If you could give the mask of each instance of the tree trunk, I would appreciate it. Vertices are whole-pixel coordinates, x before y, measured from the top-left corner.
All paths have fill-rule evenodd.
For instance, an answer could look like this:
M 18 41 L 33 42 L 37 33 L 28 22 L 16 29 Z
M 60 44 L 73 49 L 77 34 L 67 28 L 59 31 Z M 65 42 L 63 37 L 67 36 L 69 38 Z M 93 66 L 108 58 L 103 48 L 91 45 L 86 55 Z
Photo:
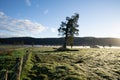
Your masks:
M 69 24 L 67 24 L 66 28 L 65 39 L 63 47 L 65 50 L 67 47 L 68 35 L 68 28 Z
M 67 47 L 67 43 L 68 37 L 67 33 L 68 35 L 68 26 L 66 29 L 65 39 L 63 47 L 65 50 Z
M 64 40 L 63 48 L 66 49 L 67 43 L 66 39 L 67 40 L 65 36 L 65 41 Z

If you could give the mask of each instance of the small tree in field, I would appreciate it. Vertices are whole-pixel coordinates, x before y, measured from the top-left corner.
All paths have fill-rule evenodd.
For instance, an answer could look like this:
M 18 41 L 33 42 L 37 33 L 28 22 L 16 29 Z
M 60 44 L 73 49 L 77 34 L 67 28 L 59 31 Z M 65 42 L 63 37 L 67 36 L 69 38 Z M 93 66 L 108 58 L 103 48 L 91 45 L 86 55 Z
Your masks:
M 59 35 L 65 36 L 64 37 L 64 41 L 65 39 L 63 46 L 63 48 L 67 49 L 66 48 L 68 42 L 71 46 L 72 48 L 74 40 L 72 39 L 74 39 L 74 35 L 78 35 L 79 33 L 78 34 L 79 30 L 77 28 L 80 26 L 76 23 L 78 23 L 79 16 L 80 15 L 76 13 L 76 14 L 71 17 L 66 17 L 66 21 L 65 22 L 61 22 L 60 28 L 58 29 Z

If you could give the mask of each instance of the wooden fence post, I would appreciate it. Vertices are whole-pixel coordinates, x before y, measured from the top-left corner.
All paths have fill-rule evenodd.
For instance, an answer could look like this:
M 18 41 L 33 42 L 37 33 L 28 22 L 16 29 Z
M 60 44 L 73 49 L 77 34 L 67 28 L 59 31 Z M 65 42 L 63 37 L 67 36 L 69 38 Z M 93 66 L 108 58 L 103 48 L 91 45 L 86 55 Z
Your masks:
M 23 58 L 17 58 L 16 60 L 16 64 L 20 64 L 16 66 L 16 80 L 20 80 L 21 72 L 22 68 Z
M 9 79 L 8 78 L 8 70 L 6 70 L 5 73 L 5 80 Z

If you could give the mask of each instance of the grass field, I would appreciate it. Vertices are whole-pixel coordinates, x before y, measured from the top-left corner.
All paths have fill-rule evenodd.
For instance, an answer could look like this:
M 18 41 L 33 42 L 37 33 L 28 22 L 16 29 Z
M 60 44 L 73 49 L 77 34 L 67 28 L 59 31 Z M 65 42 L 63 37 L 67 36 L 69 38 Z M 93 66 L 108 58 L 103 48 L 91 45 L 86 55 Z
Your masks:
M 16 68 L 19 63 L 17 62 L 18 60 L 18 58 L 20 58 L 24 56 L 25 54 L 25 52 L 27 48 L 26 49 L 22 47 L 17 47 L 19 46 L 15 47 L 17 46 L 0 46 L 0 80 L 5 80 L 4 77 L 5 79 L 5 72 L 8 71 L 8 79 L 7 80 L 13 80 L 14 77 L 15 79 L 15 75 L 16 71 L 15 73 Z
M 23 80 L 27 79 L 30 80 L 120 80 L 120 50 L 118 49 L 79 49 L 79 51 L 72 51 L 58 52 L 54 52 L 53 48 L 47 47 L 43 47 L 39 48 L 34 48 L 32 52 L 31 56 L 28 63 L 29 65 L 25 66 L 28 67 L 26 71 L 26 75 L 24 75 Z
M 23 69 L 21 77 L 21 80 L 120 80 L 120 49 L 95 49 L 91 48 L 83 49 L 82 48 L 77 51 L 73 51 L 55 52 L 53 48 L 54 47 L 36 47 L 32 48 L 28 48 L 30 49 L 30 54 L 28 58 L 27 63 Z M 24 55 L 24 48 L 20 48 L 17 50 L 13 51 L 12 55 L 11 56 L 13 57 L 20 56 Z M 5 55 L 1 55 L 0 58 L 1 60 L 4 56 L 5 58 Z

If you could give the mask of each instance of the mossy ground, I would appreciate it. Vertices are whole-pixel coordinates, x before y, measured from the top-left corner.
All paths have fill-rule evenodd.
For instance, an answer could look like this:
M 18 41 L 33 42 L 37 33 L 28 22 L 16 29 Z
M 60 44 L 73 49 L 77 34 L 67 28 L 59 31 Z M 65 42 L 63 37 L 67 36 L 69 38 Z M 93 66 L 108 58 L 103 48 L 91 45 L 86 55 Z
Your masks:
M 15 58 L 20 57 L 22 57 L 25 53 L 26 49 L 27 50 L 31 51 L 26 62 L 26 64 L 22 70 L 21 79 L 22 80 L 120 80 L 120 49 L 111 49 L 113 48 L 107 49 L 92 49 L 94 48 L 86 49 L 78 49 L 78 51 L 54 51 L 56 50 L 52 48 L 54 47 L 36 47 L 26 48 L 22 47 L 16 48 L 14 46 L 14 49 L 10 47 L 2 47 L 0 52 L 1 52 L 0 56 L 0 60 L 3 61 L 4 59 L 15 60 Z M 9 63 L 4 63 L 5 64 L 4 66 L 6 68 L 6 66 L 5 65 L 8 64 Z M 2 64 L 0 66 L 3 66 L 3 64 L 2 62 Z M 11 65 L 12 67 L 12 62 Z
M 30 67 L 26 69 L 27 73 L 27 74 L 23 75 L 25 76 L 30 80 L 119 80 L 120 78 L 120 50 L 118 49 L 79 49 L 79 51 L 54 51 L 53 47 L 41 47 L 37 48 L 32 48 L 32 53 L 29 62 L 27 63 L 27 67 Z M 22 80 L 24 80 L 27 78 L 23 77 Z

